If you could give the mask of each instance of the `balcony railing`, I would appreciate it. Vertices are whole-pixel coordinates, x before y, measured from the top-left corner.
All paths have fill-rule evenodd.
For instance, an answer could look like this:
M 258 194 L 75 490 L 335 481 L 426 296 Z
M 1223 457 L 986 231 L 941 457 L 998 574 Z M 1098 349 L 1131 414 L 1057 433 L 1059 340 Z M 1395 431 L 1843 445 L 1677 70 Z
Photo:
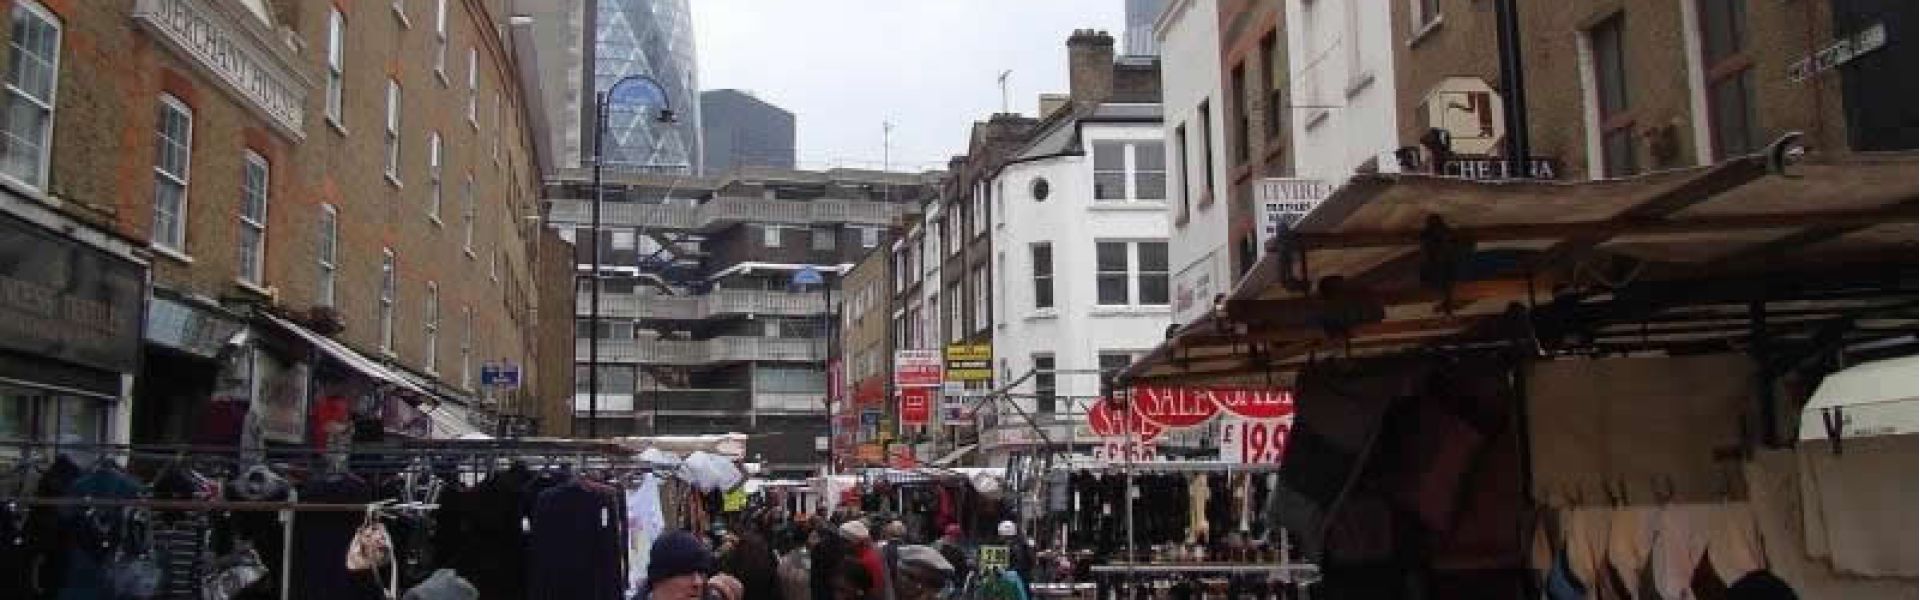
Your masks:
M 792 200 L 776 200 L 742 197 L 720 197 L 699 205 L 608 202 L 602 204 L 602 224 L 611 227 L 638 227 L 661 230 L 713 231 L 738 223 L 761 223 L 795 225 L 839 223 L 859 225 L 884 226 L 912 210 L 909 204 L 840 199 Z M 578 199 L 551 199 L 551 221 L 563 223 L 589 223 L 591 218 L 591 201 Z
M 602 339 L 599 348 L 600 361 L 604 363 L 630 363 L 690 366 L 726 362 L 770 361 L 813 362 L 825 360 L 824 341 L 819 339 L 729 336 L 697 341 L 663 340 Z M 576 339 L 576 357 L 584 360 L 588 355 L 588 340 Z
M 827 312 L 822 294 L 720 289 L 700 296 L 673 296 L 649 294 L 603 292 L 601 296 L 601 317 L 671 320 L 699 320 L 726 315 L 817 316 Z M 579 292 L 575 304 L 577 317 L 591 316 L 591 295 L 586 292 Z

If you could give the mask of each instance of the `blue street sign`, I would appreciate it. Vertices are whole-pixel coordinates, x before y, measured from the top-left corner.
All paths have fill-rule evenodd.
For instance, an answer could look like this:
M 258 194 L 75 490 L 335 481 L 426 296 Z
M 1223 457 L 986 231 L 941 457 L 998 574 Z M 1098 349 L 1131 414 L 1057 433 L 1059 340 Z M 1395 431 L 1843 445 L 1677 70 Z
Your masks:
M 511 363 L 486 363 L 481 366 L 481 384 L 488 386 L 511 388 L 518 388 L 521 383 L 521 371 L 519 365 Z
M 820 272 L 813 266 L 805 266 L 792 277 L 792 284 L 796 286 L 801 286 L 820 285 L 824 284 L 824 279 Z

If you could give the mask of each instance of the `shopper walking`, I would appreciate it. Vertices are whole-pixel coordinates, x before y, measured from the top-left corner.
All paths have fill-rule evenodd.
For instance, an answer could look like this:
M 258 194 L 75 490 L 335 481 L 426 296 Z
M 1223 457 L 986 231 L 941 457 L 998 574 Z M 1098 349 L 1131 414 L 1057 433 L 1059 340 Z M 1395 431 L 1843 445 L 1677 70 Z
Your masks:
M 714 571 L 714 562 L 711 552 L 697 537 L 684 531 L 675 531 L 663 535 L 653 543 L 647 568 L 646 592 L 649 599 L 656 600 L 701 600 L 706 592 L 708 576 Z
M 895 600 L 935 600 L 953 579 L 955 570 L 939 551 L 921 545 L 902 545 L 898 551 L 900 561 L 895 576 Z
M 855 519 L 841 525 L 840 530 L 850 542 L 855 560 L 868 571 L 870 597 L 880 600 L 890 600 L 885 593 L 886 572 L 885 565 L 865 523 Z

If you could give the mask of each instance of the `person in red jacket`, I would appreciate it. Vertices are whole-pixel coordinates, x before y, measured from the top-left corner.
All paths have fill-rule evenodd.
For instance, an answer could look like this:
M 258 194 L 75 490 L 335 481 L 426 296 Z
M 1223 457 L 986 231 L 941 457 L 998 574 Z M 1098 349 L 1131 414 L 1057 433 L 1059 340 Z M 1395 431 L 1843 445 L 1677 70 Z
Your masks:
M 844 523 L 840 527 L 840 532 L 852 543 L 854 556 L 869 574 L 869 599 L 890 600 L 885 595 L 887 576 L 886 569 L 866 524 L 858 519 Z

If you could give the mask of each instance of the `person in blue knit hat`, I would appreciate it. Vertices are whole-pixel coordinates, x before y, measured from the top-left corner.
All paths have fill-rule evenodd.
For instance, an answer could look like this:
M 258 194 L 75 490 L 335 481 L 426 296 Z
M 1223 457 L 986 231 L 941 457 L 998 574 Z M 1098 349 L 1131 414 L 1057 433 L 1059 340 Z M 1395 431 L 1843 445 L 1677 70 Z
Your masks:
M 701 600 L 707 585 L 707 578 L 714 572 L 714 558 L 707 546 L 695 536 L 684 531 L 675 531 L 666 534 L 655 540 L 651 548 L 647 572 L 647 597 L 656 600 Z

